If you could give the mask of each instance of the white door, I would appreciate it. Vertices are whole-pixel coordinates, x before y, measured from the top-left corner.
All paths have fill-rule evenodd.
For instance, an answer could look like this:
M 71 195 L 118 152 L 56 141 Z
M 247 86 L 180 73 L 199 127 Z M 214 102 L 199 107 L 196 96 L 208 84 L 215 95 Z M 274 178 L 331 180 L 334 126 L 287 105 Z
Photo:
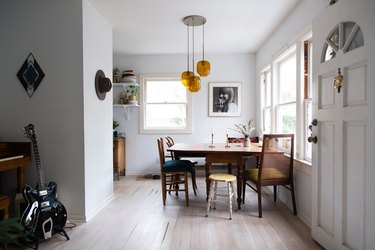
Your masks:
M 314 20 L 313 27 L 313 118 L 317 119 L 317 125 L 312 128 L 313 136 L 317 136 L 317 143 L 313 145 L 313 182 L 312 235 L 325 249 L 375 249 L 375 0 L 339 0 L 335 5 L 327 7 L 323 14 Z M 339 68 L 343 77 L 340 93 L 333 85 L 334 76 L 338 74 Z

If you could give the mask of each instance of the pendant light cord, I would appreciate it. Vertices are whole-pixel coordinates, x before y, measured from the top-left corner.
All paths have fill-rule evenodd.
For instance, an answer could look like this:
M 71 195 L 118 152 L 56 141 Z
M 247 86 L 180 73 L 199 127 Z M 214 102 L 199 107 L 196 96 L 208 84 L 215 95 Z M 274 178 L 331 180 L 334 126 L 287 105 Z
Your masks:
M 205 26 L 203 22 L 203 60 L 204 62 L 204 57 L 205 53 L 204 48 L 205 48 L 204 43 L 204 26 Z
M 193 69 L 193 74 L 194 72 L 194 38 L 195 40 L 194 31 L 195 30 L 194 27 L 195 27 L 194 24 L 194 16 L 193 19 L 193 23 L 192 21 L 193 25 L 193 38 L 192 36 L 193 40 L 192 38 L 193 42 L 192 48 L 193 50 L 193 56 L 192 54 L 193 58 L 192 60 L 193 62 L 193 67 L 192 65 Z
M 188 72 L 190 68 L 189 65 L 190 58 L 189 57 L 189 27 L 187 24 L 187 70 Z

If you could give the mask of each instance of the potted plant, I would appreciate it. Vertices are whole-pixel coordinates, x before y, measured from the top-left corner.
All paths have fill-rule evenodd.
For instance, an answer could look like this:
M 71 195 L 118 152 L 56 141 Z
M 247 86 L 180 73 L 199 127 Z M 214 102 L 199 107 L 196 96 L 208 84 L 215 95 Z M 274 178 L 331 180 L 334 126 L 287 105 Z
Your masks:
M 250 136 L 251 132 L 255 130 L 254 121 L 255 123 L 254 118 L 251 118 L 247 124 L 234 124 L 235 128 L 230 130 L 233 130 L 237 132 L 242 134 L 244 137 L 244 147 L 246 147 L 250 146 Z
M 139 86 L 135 85 L 127 85 L 125 90 L 126 92 L 126 94 L 128 98 L 129 102 L 136 102 L 137 100 L 137 98 L 139 90 Z
M 25 232 L 25 228 L 19 223 L 19 219 L 17 218 L 8 218 L 10 219 L 2 220 L 0 222 L 0 247 L 1 247 L 5 244 L 10 244 L 18 246 L 20 248 L 24 247 L 26 242 L 27 244 L 29 241 Z
M 115 120 L 113 120 L 113 136 L 116 137 L 118 136 L 118 133 L 115 129 L 119 126 L 119 122 Z

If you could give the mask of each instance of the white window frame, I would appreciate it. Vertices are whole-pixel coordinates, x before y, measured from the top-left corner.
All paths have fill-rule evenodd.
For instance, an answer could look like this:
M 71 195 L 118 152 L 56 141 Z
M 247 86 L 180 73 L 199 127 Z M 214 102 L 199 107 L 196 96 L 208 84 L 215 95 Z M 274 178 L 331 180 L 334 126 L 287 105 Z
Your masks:
M 261 92 L 261 120 L 261 134 L 269 132 L 273 131 L 272 130 L 272 112 L 273 100 L 272 95 L 273 97 L 272 78 L 271 67 L 272 66 L 268 65 L 261 72 L 260 80 Z M 271 131 L 266 131 L 265 118 L 265 113 L 269 108 L 271 115 L 270 123 L 271 121 L 271 128 L 270 126 Z M 267 104 L 267 92 L 266 94 L 267 89 L 267 85 L 270 85 L 270 96 L 269 105 L 265 105 Z M 267 82 L 267 77 L 265 76 L 270 73 L 270 78 Z
M 302 125 L 301 133 L 301 137 L 303 140 L 303 142 L 301 146 L 301 159 L 307 161 L 307 162 L 311 162 L 312 158 L 307 155 L 307 147 L 309 144 L 307 141 L 309 132 L 307 127 L 311 124 L 310 123 L 308 119 L 308 110 L 307 108 L 309 104 L 312 105 L 312 65 L 312 33 L 310 33 L 301 40 L 301 45 L 302 55 L 303 57 L 303 44 L 306 40 L 307 41 L 309 42 L 308 53 L 309 57 L 308 62 L 308 73 L 307 71 L 308 83 L 309 86 L 308 91 L 308 98 L 304 98 L 303 88 L 302 90 L 302 94 L 301 95 L 303 100 L 301 104 L 303 109 L 302 108 L 303 114 L 303 119 L 301 119 Z M 303 72 L 304 68 L 302 60 L 302 67 L 301 71 Z M 303 80 L 302 78 L 301 87 L 303 84 Z M 303 79 L 303 74 L 302 77 Z
M 139 78 L 140 82 L 140 114 L 139 118 L 140 120 L 140 134 L 179 134 L 192 133 L 192 96 L 190 92 L 186 89 L 186 98 L 187 102 L 186 109 L 186 127 L 182 128 L 161 127 L 157 128 L 145 128 L 146 115 L 146 111 L 147 99 L 146 101 L 147 93 L 147 82 L 151 80 L 169 81 L 174 80 L 178 81 L 182 85 L 179 74 L 140 74 Z
M 307 162 L 311 162 L 311 158 L 307 156 L 307 134 L 308 130 L 307 109 L 308 103 L 311 103 L 311 92 L 308 99 L 304 99 L 304 77 L 303 42 L 309 40 L 311 43 L 312 35 L 311 31 L 306 31 L 302 34 L 295 38 L 293 42 L 289 43 L 287 47 L 278 53 L 270 63 L 260 71 L 260 91 L 261 99 L 260 106 L 261 126 L 263 132 L 265 124 L 264 112 L 269 106 L 265 106 L 265 95 L 264 84 L 265 74 L 270 71 L 271 73 L 271 108 L 271 133 L 277 133 L 278 121 L 277 117 L 279 108 L 286 105 L 292 104 L 296 104 L 296 121 L 295 144 L 295 159 Z M 294 55 L 296 55 L 296 100 L 292 102 L 280 103 L 279 97 L 280 93 L 278 88 L 279 84 L 278 76 L 279 76 L 278 68 L 280 63 L 285 60 Z M 309 75 L 311 76 L 312 65 L 311 64 L 312 60 L 310 58 L 309 63 Z M 309 77 L 309 84 L 311 87 L 311 77 Z M 309 49 L 310 57 L 311 55 L 311 50 Z

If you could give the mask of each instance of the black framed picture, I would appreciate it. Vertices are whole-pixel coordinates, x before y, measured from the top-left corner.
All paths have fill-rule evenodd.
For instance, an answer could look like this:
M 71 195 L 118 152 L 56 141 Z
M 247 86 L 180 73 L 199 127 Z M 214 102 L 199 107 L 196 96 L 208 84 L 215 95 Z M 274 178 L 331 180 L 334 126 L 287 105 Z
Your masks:
M 241 95 L 242 97 L 241 88 L 241 82 L 209 82 L 209 116 L 221 116 L 226 117 L 237 116 L 241 116 L 241 102 L 242 104 Z

